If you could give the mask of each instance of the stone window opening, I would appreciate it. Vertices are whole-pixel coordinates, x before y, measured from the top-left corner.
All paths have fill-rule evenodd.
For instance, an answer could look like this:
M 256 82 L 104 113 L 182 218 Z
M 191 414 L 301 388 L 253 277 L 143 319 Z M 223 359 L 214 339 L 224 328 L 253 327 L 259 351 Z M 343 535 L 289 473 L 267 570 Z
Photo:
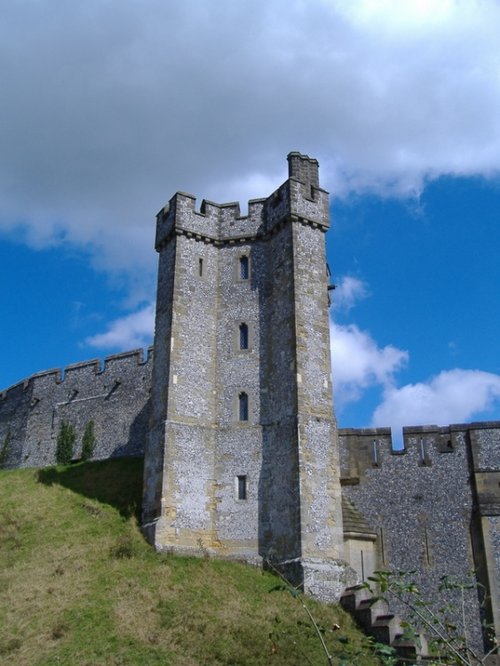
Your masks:
M 199 277 L 202 277 L 203 275 L 203 258 L 200 257 L 198 261 L 198 271 Z
M 239 350 L 247 350 L 249 347 L 249 332 L 247 323 L 242 322 L 239 326 Z
M 240 421 L 248 421 L 249 413 L 249 405 L 248 394 L 244 392 L 240 392 L 238 398 L 238 412 Z
M 249 262 L 249 257 L 246 255 L 244 255 L 239 257 L 239 278 L 242 280 L 248 280 L 249 278 L 250 267 Z
M 247 500 L 247 475 L 238 475 L 236 478 L 236 492 L 238 500 Z

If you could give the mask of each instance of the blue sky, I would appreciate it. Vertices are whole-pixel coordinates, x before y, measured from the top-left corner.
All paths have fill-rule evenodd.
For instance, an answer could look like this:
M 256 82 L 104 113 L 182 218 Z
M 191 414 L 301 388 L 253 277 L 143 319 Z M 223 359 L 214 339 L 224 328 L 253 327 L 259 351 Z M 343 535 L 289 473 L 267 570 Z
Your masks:
M 321 184 L 331 192 L 332 228 L 327 238 L 328 259 L 336 284 L 331 326 L 336 408 L 340 426 L 440 424 L 500 418 L 499 290 L 500 278 L 500 6 L 492 0 L 407 0 L 329 0 L 254 2 L 187 0 L 183 3 L 122 1 L 71 3 L 44 0 L 22 3 L 6 0 L 0 34 L 0 63 L 4 92 L 0 118 L 0 313 L 0 388 L 5 388 L 35 372 L 148 344 L 151 340 L 156 262 L 153 246 L 154 214 L 177 189 L 220 202 L 267 196 L 286 178 L 286 153 L 297 149 L 319 159 Z

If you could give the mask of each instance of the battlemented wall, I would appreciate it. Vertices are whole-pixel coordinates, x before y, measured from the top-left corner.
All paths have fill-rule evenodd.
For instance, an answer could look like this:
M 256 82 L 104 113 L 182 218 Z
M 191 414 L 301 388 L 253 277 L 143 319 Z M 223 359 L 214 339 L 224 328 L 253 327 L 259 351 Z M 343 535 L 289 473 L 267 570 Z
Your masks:
M 152 365 L 152 349 L 145 358 L 142 349 L 106 357 L 102 365 L 98 359 L 71 365 L 62 370 L 56 369 L 36 374 L 0 393 L 0 447 L 6 444 L 2 457 L 4 467 L 42 467 L 56 463 L 56 442 L 61 422 L 65 420 L 74 426 L 77 436 L 74 458 L 79 459 L 83 434 L 88 423 L 93 420 L 96 442 L 94 460 L 112 457 L 142 455 L 149 419 L 149 399 Z
M 401 451 L 392 451 L 390 429 L 340 430 L 341 469 L 343 493 L 365 518 L 372 532 L 377 535 L 377 567 L 397 571 L 418 571 L 415 575 L 424 599 L 433 599 L 442 576 L 449 575 L 461 581 L 468 580 L 472 571 L 477 571 L 480 582 L 490 591 L 492 602 L 484 611 L 475 591 L 468 592 L 466 602 L 470 635 L 478 648 L 482 643 L 481 618 L 487 616 L 498 626 L 498 613 L 500 569 L 498 560 L 499 546 L 498 522 L 500 514 L 500 422 L 435 427 L 410 427 L 403 430 L 405 448 Z M 398 612 L 403 616 L 406 610 L 399 607 Z

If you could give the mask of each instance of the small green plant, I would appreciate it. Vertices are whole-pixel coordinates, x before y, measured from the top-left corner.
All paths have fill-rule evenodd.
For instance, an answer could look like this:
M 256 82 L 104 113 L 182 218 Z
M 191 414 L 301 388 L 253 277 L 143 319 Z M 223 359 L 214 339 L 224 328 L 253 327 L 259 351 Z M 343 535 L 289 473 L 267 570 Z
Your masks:
M 96 442 L 94 431 L 94 422 L 95 421 L 91 420 L 87 423 L 82 440 L 82 446 L 81 457 L 82 461 L 86 461 L 91 459 L 94 453 Z
M 76 437 L 75 430 L 73 425 L 63 420 L 60 425 L 60 426 L 57 438 L 56 455 L 56 462 L 59 464 L 68 464 L 72 459 Z
M 420 629 L 424 630 L 430 640 L 429 647 L 434 656 L 430 666 L 442 665 L 447 666 L 486 666 L 490 655 L 496 652 L 498 647 L 495 643 L 491 650 L 484 656 L 479 655 L 471 645 L 467 630 L 465 615 L 467 600 L 467 591 L 477 588 L 477 583 L 470 581 L 458 581 L 444 575 L 440 580 L 438 591 L 442 597 L 440 603 L 436 604 L 422 599 L 420 591 L 412 576 L 415 572 L 401 572 L 377 571 L 364 585 L 373 595 L 373 602 L 383 598 L 390 606 L 391 597 L 407 608 L 408 612 L 407 621 L 403 624 L 406 637 L 418 642 Z M 450 593 L 455 596 L 456 602 L 450 601 Z
M 7 465 L 11 450 L 11 433 L 9 428 L 5 434 L 3 438 L 2 443 L 0 446 L 0 469 L 6 467 Z
M 365 659 L 367 652 L 372 652 L 383 666 L 397 666 L 396 651 L 392 647 L 376 642 L 372 638 L 367 639 L 364 648 L 352 642 L 349 637 L 339 632 L 340 627 L 337 623 L 329 631 L 336 634 L 336 641 L 342 645 L 340 652 L 338 666 L 354 666 L 359 663 L 359 659 Z M 286 591 L 297 601 L 308 616 L 310 624 L 299 620 L 296 624 L 302 632 L 308 633 L 312 630 L 321 647 L 327 666 L 334 666 L 334 658 L 327 645 L 325 639 L 328 629 L 317 621 L 305 601 L 303 593 L 287 579 L 268 559 L 265 565 L 280 578 L 282 582 L 271 589 L 270 592 L 281 591 Z M 284 634 L 279 629 L 280 619 L 276 616 L 275 621 L 277 626 L 274 631 L 269 633 L 269 637 L 275 650 L 280 637 Z M 305 662 L 313 664 L 307 655 L 302 653 Z

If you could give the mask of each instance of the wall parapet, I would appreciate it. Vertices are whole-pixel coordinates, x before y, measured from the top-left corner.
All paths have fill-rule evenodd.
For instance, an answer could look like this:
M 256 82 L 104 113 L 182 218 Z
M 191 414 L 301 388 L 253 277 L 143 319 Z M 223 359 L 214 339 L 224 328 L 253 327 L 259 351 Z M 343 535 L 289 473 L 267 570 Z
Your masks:
M 77 373 L 91 369 L 93 375 L 104 374 L 112 366 L 114 371 L 116 370 L 121 361 L 126 361 L 135 358 L 137 366 L 152 364 L 153 351 L 153 347 L 151 346 L 144 351 L 141 347 L 136 349 L 107 356 L 102 359 L 97 358 L 86 361 L 78 362 L 59 368 L 54 368 L 38 372 L 31 375 L 0 391 L 0 401 L 8 399 L 12 393 L 16 393 L 21 388 L 24 392 L 39 380 L 53 377 L 53 384 L 61 384 L 70 376 Z
M 298 222 L 326 231 L 329 226 L 328 201 L 328 193 L 316 184 L 317 178 L 314 174 L 318 162 L 307 157 L 305 170 L 301 168 L 268 197 L 248 200 L 248 214 L 242 217 L 239 202 L 217 203 L 203 199 L 199 210 L 196 210 L 196 196 L 178 191 L 159 212 L 156 218 L 157 222 L 155 246 L 158 252 L 176 235 L 186 235 L 202 242 L 217 245 L 263 240 L 272 236 L 285 221 Z
M 389 461 L 399 458 L 410 458 L 416 466 L 431 467 L 443 455 L 465 455 L 466 447 L 470 447 L 474 470 L 500 470 L 500 421 L 492 421 L 440 426 L 433 425 L 409 426 L 403 428 L 403 448 L 397 450 L 393 445 L 394 441 L 390 428 L 346 428 L 338 430 L 340 445 L 342 472 L 347 479 L 364 474 L 367 469 L 376 469 L 388 464 L 397 464 Z

